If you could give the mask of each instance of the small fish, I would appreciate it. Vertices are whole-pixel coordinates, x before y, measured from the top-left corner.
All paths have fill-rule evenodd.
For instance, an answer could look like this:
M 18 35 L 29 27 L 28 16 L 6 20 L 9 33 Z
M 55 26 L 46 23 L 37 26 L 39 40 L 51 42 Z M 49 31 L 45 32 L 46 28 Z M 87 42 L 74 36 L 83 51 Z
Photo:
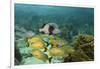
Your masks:
M 49 24 L 44 24 L 40 30 L 39 28 L 39 32 L 41 32 L 45 34 L 49 34 L 50 35 L 60 33 L 60 31 L 57 24 L 55 23 L 47 23 Z

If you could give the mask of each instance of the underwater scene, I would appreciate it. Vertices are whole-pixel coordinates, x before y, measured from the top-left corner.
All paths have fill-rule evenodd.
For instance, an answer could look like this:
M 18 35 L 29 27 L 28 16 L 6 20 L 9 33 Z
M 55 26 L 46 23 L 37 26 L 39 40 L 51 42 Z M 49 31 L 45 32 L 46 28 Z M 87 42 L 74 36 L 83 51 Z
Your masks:
M 14 8 L 14 31 L 15 33 L 14 38 L 15 36 L 14 43 L 14 64 L 17 65 L 23 65 L 42 64 L 50 64 L 61 63 L 78 62 L 89 61 L 93 61 L 94 59 L 94 8 L 78 7 L 60 6 L 41 5 L 27 4 L 23 4 L 15 3 Z

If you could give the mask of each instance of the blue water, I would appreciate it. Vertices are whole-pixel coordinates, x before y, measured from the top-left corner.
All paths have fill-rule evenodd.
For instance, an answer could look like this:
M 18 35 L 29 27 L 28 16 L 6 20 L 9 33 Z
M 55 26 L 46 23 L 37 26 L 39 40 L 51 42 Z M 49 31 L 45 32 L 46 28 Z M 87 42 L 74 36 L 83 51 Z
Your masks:
M 50 23 L 52 22 L 57 24 L 61 30 L 62 31 L 62 35 L 64 35 L 66 39 L 70 39 L 70 37 L 71 37 L 78 34 L 78 33 L 87 34 L 92 34 L 93 36 L 94 32 L 94 8 L 90 8 L 76 7 L 59 6 L 54 6 L 44 5 L 40 5 L 24 4 L 15 4 L 15 26 L 18 26 L 23 27 L 27 30 L 31 30 L 37 33 L 37 34 L 39 33 L 38 30 L 44 23 Z

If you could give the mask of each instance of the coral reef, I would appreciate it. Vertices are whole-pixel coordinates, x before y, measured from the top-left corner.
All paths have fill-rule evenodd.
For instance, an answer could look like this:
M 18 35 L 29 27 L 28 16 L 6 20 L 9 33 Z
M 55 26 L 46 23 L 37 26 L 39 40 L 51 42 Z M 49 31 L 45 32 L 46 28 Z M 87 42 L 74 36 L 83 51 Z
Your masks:
M 90 61 L 94 60 L 94 39 L 93 35 L 83 34 L 79 34 L 75 36 L 74 35 L 70 42 L 67 40 L 63 38 L 62 38 L 58 35 L 54 35 L 40 34 L 36 35 L 32 32 L 28 31 L 23 28 L 22 27 L 21 32 L 24 32 L 24 34 L 21 33 L 21 34 L 15 36 L 20 36 L 20 38 L 19 39 L 15 39 L 15 65 L 32 64 L 36 64 L 53 63 L 58 63 L 71 62 L 86 61 Z M 20 33 L 20 29 L 18 29 L 17 28 L 16 33 Z M 19 35 L 24 35 L 24 37 L 22 36 Z
M 73 43 L 72 44 L 75 50 L 75 54 L 74 57 L 78 58 L 79 61 L 90 61 L 94 60 L 94 39 L 93 35 L 80 34 L 76 36 L 75 36 L 73 40 Z

